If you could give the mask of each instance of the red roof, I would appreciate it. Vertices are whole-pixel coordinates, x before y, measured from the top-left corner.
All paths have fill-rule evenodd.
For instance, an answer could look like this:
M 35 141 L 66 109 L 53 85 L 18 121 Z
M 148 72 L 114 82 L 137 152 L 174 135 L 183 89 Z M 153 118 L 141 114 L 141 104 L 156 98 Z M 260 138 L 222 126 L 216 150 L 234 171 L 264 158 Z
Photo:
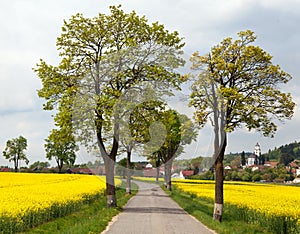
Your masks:
M 97 168 L 71 168 L 72 173 L 76 173 L 89 174 L 93 174 L 98 175 L 102 173 L 100 172 L 104 173 L 103 170 L 103 168 L 99 167 Z
M 192 170 L 183 170 L 182 173 L 183 176 L 190 176 L 194 175 L 194 171 Z
M 292 163 L 291 161 L 290 166 L 294 168 L 299 168 L 299 165 L 297 163 L 293 162 Z
M 155 177 L 156 175 L 156 169 L 152 168 L 150 169 L 144 169 L 143 172 L 144 176 L 147 177 Z
M 266 161 L 264 165 L 269 165 L 271 169 L 272 168 L 273 168 L 277 166 L 278 164 L 278 162 L 274 161 Z
M 0 172 L 10 172 L 12 170 L 9 168 L 0 168 Z

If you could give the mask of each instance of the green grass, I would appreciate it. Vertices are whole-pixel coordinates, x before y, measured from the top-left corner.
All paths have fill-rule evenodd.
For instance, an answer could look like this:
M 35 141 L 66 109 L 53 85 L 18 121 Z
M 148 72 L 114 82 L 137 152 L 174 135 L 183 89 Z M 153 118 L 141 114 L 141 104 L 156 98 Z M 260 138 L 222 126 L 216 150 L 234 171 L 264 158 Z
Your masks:
M 57 233 L 62 234 L 88 234 L 99 233 L 103 231 L 114 216 L 118 214 L 122 209 L 129 199 L 137 193 L 137 187 L 134 183 L 132 186 L 133 187 L 131 195 L 126 194 L 124 189 L 124 185 L 122 184 L 121 188 L 117 188 L 116 194 L 117 198 L 118 207 L 110 209 L 106 208 L 106 197 L 104 196 L 97 200 L 89 204 L 83 205 L 80 210 L 62 218 L 59 218 L 47 223 L 41 225 L 22 233 L 31 234 L 53 234 Z
M 217 222 L 212 219 L 213 211 L 213 201 L 206 199 L 198 198 L 194 195 L 185 193 L 181 191 L 177 190 L 175 186 L 172 187 L 172 192 L 168 191 L 162 186 L 163 189 L 169 194 L 171 198 L 175 201 L 185 210 L 209 228 L 214 230 L 220 234 L 259 234 L 257 233 L 272 234 L 259 225 L 249 224 L 241 220 L 237 220 L 230 212 L 230 209 L 225 209 L 228 207 L 224 206 L 223 218 L 222 223 Z

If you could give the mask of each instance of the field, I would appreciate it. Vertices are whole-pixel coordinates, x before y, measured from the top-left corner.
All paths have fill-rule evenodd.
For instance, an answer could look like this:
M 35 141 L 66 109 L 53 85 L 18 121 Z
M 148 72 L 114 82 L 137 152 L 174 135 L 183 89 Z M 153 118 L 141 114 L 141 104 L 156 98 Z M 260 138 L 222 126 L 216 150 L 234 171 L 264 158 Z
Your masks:
M 79 209 L 84 204 L 92 201 L 103 195 L 105 187 L 105 178 L 96 176 L 80 175 L 52 174 L 36 174 L 14 173 L 0 173 L 0 233 L 13 233 L 18 232 L 56 218 L 64 216 Z M 120 184 L 121 180 L 116 180 L 116 184 Z
M 239 183 L 231 182 L 225 182 L 224 187 L 224 197 L 225 209 L 231 213 L 237 220 L 242 220 L 248 223 L 258 224 L 266 228 L 274 233 L 300 233 L 300 187 L 288 186 L 269 184 Z M 193 194 L 199 198 L 206 199 L 212 201 L 214 197 L 214 181 L 184 180 L 174 180 L 173 183 L 177 188 L 186 193 Z

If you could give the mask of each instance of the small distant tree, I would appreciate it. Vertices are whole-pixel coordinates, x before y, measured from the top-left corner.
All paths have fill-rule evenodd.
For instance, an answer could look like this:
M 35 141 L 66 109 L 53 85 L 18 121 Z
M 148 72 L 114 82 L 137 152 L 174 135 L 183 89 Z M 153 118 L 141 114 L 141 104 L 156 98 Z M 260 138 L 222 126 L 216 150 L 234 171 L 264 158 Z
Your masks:
M 173 162 L 176 157 L 180 155 L 183 151 L 183 146 L 189 144 L 196 139 L 197 134 L 196 129 L 193 123 L 186 115 L 182 115 L 178 114 L 175 110 L 167 110 L 162 112 L 160 118 L 161 123 L 164 125 L 166 133 L 165 139 L 161 147 L 156 151 L 149 158 L 153 159 L 154 158 L 161 160 L 164 164 L 165 168 L 165 182 L 168 190 L 171 190 L 171 171 Z
M 279 159 L 279 163 L 285 165 L 287 165 L 294 160 L 294 157 L 291 155 L 287 153 L 281 153 L 281 155 Z
M 241 165 L 244 166 L 246 165 L 245 152 L 243 151 L 241 155 Z
M 259 165 L 264 165 L 265 163 L 265 155 L 260 155 L 259 160 Z
M 27 139 L 22 136 L 17 137 L 19 138 L 15 138 L 7 141 L 5 150 L 3 152 L 3 156 L 11 162 L 12 160 L 14 163 L 15 172 L 18 172 L 19 165 L 19 161 L 22 160 L 24 160 L 27 165 L 29 162 L 28 158 L 26 156 L 24 151 L 26 150 L 27 146 Z
M 128 169 L 127 162 L 127 157 L 122 159 L 117 163 L 116 168 L 116 174 L 125 178 L 126 174 L 128 177 L 128 173 L 127 170 Z M 129 168 L 130 172 L 131 174 L 134 167 L 134 163 L 130 162 Z
M 191 163 L 192 169 L 194 170 L 194 174 L 197 175 L 199 173 L 200 169 L 199 169 L 201 166 L 203 158 L 200 156 L 196 158 L 193 158 L 191 161 Z
M 50 167 L 50 163 L 48 162 L 43 162 L 37 161 L 35 162 L 29 166 L 29 169 L 34 170 L 41 170 L 45 168 Z
M 75 152 L 79 149 L 78 148 L 75 142 L 74 136 L 69 133 L 69 135 L 66 131 L 62 130 L 53 129 L 51 133 L 46 141 L 46 143 L 44 146 L 46 151 L 46 155 L 47 159 L 52 160 L 52 158 L 54 158 L 57 164 L 59 173 L 63 172 L 62 171 L 63 164 L 72 165 L 75 163 L 76 156 Z

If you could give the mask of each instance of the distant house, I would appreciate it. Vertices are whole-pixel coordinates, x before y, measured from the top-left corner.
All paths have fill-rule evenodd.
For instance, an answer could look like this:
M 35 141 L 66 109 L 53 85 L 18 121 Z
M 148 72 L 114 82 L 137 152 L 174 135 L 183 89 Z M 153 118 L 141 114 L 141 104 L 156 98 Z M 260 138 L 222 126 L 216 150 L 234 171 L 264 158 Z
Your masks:
M 6 167 L 2 168 L 0 168 L 0 172 L 11 172 L 11 169 Z
M 156 168 L 153 168 L 152 164 L 148 163 L 147 163 L 143 169 L 143 175 L 146 177 L 156 177 Z
M 297 176 L 299 176 L 300 174 L 300 164 L 299 160 L 295 160 L 290 163 L 289 164 L 287 167 L 287 170 L 290 171 Z
M 182 170 L 181 173 L 184 178 L 187 178 L 193 175 L 194 175 L 194 171 L 192 170 Z
M 248 157 L 247 162 L 247 166 L 250 166 L 248 167 L 255 165 L 256 165 L 257 157 L 257 155 L 253 154 L 252 154 Z
M 171 177 L 172 178 L 181 179 L 185 179 L 185 178 L 182 173 L 182 171 L 180 171 L 179 175 L 178 173 L 174 173 Z
M 300 178 L 295 178 L 293 181 L 293 183 L 300 183 Z
M 146 177 L 156 177 L 156 173 L 157 173 L 155 168 L 145 168 L 143 171 L 143 175 Z
M 69 168 L 67 171 L 67 173 L 76 174 L 81 174 L 96 175 L 100 175 L 105 174 L 105 170 L 104 166 L 99 166 L 101 167 L 91 168 Z
M 272 169 L 273 168 L 277 167 L 278 163 L 279 162 L 273 161 L 266 161 L 264 165 L 266 167 L 268 167 Z

